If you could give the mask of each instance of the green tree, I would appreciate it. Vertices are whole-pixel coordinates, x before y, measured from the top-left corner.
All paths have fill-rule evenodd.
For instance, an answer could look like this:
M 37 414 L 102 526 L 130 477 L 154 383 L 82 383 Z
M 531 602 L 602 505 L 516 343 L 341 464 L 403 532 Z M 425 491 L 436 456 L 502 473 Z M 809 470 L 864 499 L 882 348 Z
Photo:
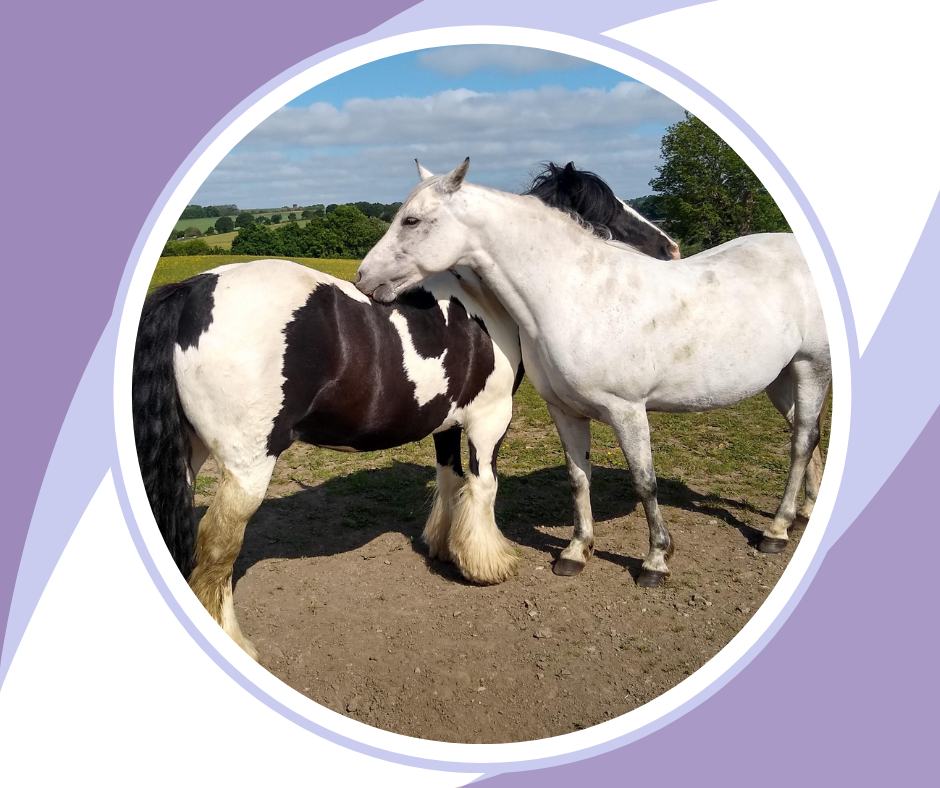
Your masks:
M 180 220 L 185 220 L 201 218 L 205 218 L 205 212 L 202 206 L 193 204 L 186 207 L 180 216 Z
M 231 254 L 258 255 L 264 256 L 269 255 L 283 255 L 280 233 L 275 231 L 260 223 L 254 223 L 240 229 L 231 246 Z
M 296 213 L 290 212 L 292 213 L 289 213 L 287 218 L 289 222 L 295 222 L 297 219 Z
M 183 237 L 188 238 L 195 238 L 199 237 L 203 235 L 202 231 L 196 226 L 188 226 L 183 229 Z
M 323 222 L 326 229 L 331 230 L 342 243 L 342 247 L 339 256 L 349 259 L 361 259 L 377 243 L 388 228 L 388 224 L 374 217 L 366 217 L 359 209 L 352 205 L 342 205 L 336 207 L 334 211 L 328 213 Z
M 270 220 L 271 224 L 279 224 L 282 220 L 282 215 L 278 213 L 270 215 Z
M 667 230 L 682 242 L 684 254 L 710 248 L 743 235 L 762 232 L 789 232 L 790 228 L 777 205 L 766 189 L 738 155 L 713 131 L 699 119 L 686 112 L 685 119 L 667 128 L 661 144 L 663 165 L 657 169 L 660 175 L 650 181 L 650 186 L 658 192 L 655 203 L 665 218 Z
M 170 241 L 166 243 L 160 257 L 175 256 L 216 255 L 223 255 L 229 252 L 219 247 L 209 246 L 204 240 L 198 239 L 183 241 Z
M 248 227 L 254 223 L 254 216 L 248 212 L 243 212 L 238 214 L 235 220 L 235 227 L 240 228 L 244 228 Z
M 217 234 L 217 231 L 214 226 L 210 226 L 205 230 L 204 235 L 208 236 Z
M 321 225 L 315 232 L 310 233 L 304 250 L 306 256 L 317 258 L 336 259 L 346 258 L 355 259 L 345 252 L 343 241 L 332 229 Z
M 234 223 L 230 216 L 221 216 L 215 223 L 215 228 L 218 233 L 226 233 L 234 231 Z
M 304 228 L 294 222 L 287 224 L 285 227 L 277 231 L 280 241 L 281 254 L 288 257 L 308 257 L 312 256 L 309 251 L 309 237 Z
M 629 205 L 649 220 L 660 220 L 665 218 L 658 201 L 660 198 L 654 195 L 647 196 L 626 200 Z

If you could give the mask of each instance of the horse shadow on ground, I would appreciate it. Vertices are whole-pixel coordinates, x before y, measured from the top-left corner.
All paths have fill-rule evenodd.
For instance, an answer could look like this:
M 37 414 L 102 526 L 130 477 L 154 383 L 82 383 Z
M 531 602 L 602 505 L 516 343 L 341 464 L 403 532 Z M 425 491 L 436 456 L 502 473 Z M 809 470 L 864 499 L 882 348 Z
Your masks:
M 286 497 L 266 499 L 248 525 L 242 550 L 234 568 L 235 584 L 252 565 L 264 560 L 320 557 L 358 550 L 384 534 L 399 533 L 408 539 L 413 550 L 424 557 L 430 571 L 457 582 L 465 582 L 453 564 L 431 559 L 420 535 L 430 507 L 434 468 L 408 463 L 397 463 L 391 467 L 356 471 L 303 489 Z M 515 543 L 549 553 L 554 561 L 568 542 L 572 520 L 572 499 L 564 467 L 537 470 L 523 475 L 500 477 L 495 516 L 504 534 Z M 735 527 L 752 547 L 759 543 L 762 533 L 736 516 L 735 512 L 748 511 L 767 518 L 773 515 L 743 502 L 700 493 L 677 480 L 660 478 L 658 496 L 660 504 L 713 517 Z M 595 520 L 601 522 L 630 515 L 640 505 L 627 470 L 594 467 L 592 474 L 592 501 Z M 638 578 L 643 558 L 596 550 L 594 558 L 617 564 Z M 544 532 L 543 528 L 566 528 L 563 536 Z

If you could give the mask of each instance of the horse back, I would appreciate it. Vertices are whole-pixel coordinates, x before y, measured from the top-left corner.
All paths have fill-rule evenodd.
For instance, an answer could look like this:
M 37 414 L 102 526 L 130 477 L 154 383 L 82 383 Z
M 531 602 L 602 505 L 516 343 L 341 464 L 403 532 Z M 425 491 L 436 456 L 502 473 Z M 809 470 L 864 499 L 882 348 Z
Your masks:
M 197 341 L 177 350 L 177 380 L 184 409 L 196 430 L 211 447 L 214 437 L 235 436 L 251 450 L 277 456 L 295 440 L 328 447 L 365 451 L 392 447 L 423 438 L 440 428 L 459 409 L 467 406 L 485 385 L 496 365 L 493 343 L 482 320 L 470 314 L 456 296 L 440 301 L 421 287 L 387 306 L 362 296 L 351 284 L 286 261 L 258 261 L 214 270 L 209 276 L 217 278 L 209 302 L 197 305 L 204 331 Z

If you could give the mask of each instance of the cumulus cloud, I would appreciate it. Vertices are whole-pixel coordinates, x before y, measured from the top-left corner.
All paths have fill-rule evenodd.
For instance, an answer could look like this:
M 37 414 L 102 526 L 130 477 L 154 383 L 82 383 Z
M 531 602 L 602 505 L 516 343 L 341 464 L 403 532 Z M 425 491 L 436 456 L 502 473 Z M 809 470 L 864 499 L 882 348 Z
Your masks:
M 306 107 L 285 107 L 275 113 L 247 137 L 241 145 L 265 147 L 287 145 L 307 147 L 392 144 L 406 142 L 429 142 L 449 139 L 496 140 L 594 127 L 628 128 L 651 122 L 662 123 L 681 117 L 681 110 L 674 102 L 640 83 L 622 82 L 610 90 L 591 88 L 575 90 L 553 87 L 498 93 L 480 93 L 465 89 L 448 90 L 424 98 L 402 97 L 383 99 L 358 98 L 349 100 L 339 109 L 327 103 L 316 103 Z
M 465 76 L 481 69 L 490 68 L 515 74 L 524 74 L 544 70 L 569 70 L 592 65 L 588 61 L 551 51 L 532 48 L 500 45 L 461 45 L 423 51 L 418 54 L 417 61 L 419 65 L 447 77 L 456 77 Z
M 624 82 L 609 90 L 588 88 L 574 90 L 552 87 L 503 93 L 479 93 L 468 90 L 447 91 L 423 98 L 351 99 L 340 110 L 328 104 L 282 108 L 257 128 L 215 170 L 194 199 L 201 204 L 235 202 L 244 208 L 363 200 L 387 202 L 404 199 L 416 181 L 413 159 L 417 157 L 433 171 L 445 171 L 471 155 L 471 181 L 514 192 L 524 188 L 540 161 L 574 162 L 580 167 L 595 170 L 624 198 L 649 193 L 648 183 L 659 161 L 660 129 L 682 117 L 681 107 L 640 83 Z

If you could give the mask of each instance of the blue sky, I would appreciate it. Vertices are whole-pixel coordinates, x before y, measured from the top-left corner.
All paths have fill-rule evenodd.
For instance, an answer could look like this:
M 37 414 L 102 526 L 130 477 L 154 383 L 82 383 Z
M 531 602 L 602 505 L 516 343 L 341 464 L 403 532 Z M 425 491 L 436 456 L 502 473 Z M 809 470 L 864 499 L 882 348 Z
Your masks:
M 319 85 L 276 112 L 237 145 L 192 198 L 198 204 L 235 203 L 244 208 L 355 201 L 393 202 L 404 198 L 416 182 L 414 157 L 434 172 L 449 170 L 467 155 L 471 157 L 470 181 L 510 191 L 522 191 L 542 161 L 572 161 L 603 176 L 621 197 L 630 198 L 650 193 L 648 183 L 659 161 L 660 137 L 667 126 L 682 117 L 682 109 L 664 96 L 622 74 L 589 62 L 548 51 L 521 47 L 468 45 L 411 52 L 370 63 Z
M 612 88 L 618 83 L 632 78 L 590 62 L 539 50 L 531 52 L 546 52 L 535 63 L 518 64 L 514 70 L 508 58 L 472 69 L 473 62 L 468 60 L 443 69 L 434 62 L 435 55 L 453 47 L 400 54 L 370 63 L 327 81 L 296 98 L 287 106 L 304 107 L 319 101 L 330 103 L 338 108 L 350 97 L 390 98 L 398 96 L 423 97 L 446 90 L 465 88 L 482 93 L 532 89 L 547 85 L 555 85 L 573 90 L 586 86 Z M 533 71 L 519 71 L 523 65 L 529 66 L 548 65 Z M 554 60 L 556 67 L 550 67 Z

